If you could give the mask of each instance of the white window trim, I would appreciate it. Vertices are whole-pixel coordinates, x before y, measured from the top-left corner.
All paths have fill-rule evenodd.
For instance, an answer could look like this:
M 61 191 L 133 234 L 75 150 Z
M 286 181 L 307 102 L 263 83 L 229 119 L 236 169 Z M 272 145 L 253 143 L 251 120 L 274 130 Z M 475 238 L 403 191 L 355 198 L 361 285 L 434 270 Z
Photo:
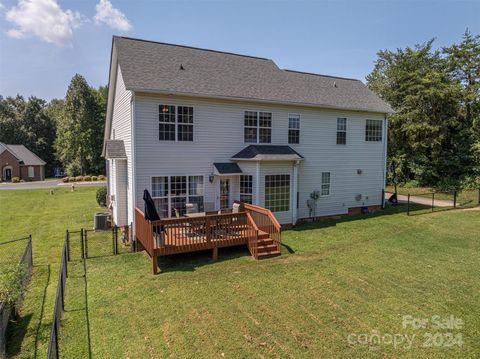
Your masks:
M 292 207 L 293 205 L 297 205 L 292 203 L 292 177 L 291 173 L 268 173 L 270 174 L 266 174 L 263 176 L 264 192 L 264 207 L 267 208 L 266 203 L 267 202 L 266 193 L 267 186 L 266 185 L 266 177 L 269 176 L 288 176 L 289 178 L 289 182 L 288 180 L 289 186 L 288 207 L 288 209 L 286 210 L 278 211 L 270 210 L 274 213 L 287 213 L 291 211 L 292 211 Z
M 288 122 L 287 127 L 288 125 L 287 136 L 287 142 L 288 144 L 297 145 L 301 144 L 302 140 L 301 142 L 301 115 L 298 113 L 289 113 L 288 116 Z M 298 116 L 298 121 L 299 125 L 298 129 L 299 135 L 299 142 L 297 143 L 290 143 L 289 140 L 289 133 L 288 133 L 290 130 L 290 117 L 292 116 Z M 273 118 L 272 121 L 273 123 Z
M 254 176 L 250 174 L 244 174 L 240 175 L 238 184 L 239 186 L 238 191 L 239 189 L 239 198 L 241 198 L 243 196 L 250 196 L 251 198 L 251 202 L 253 205 L 254 197 Z M 240 190 L 242 190 L 242 184 L 241 177 L 243 176 L 247 176 L 251 177 L 251 185 L 252 183 L 251 190 L 253 192 L 249 193 L 244 193 Z
M 172 203 L 171 198 L 181 197 L 179 196 L 171 196 L 171 177 L 183 177 L 183 176 L 187 177 L 186 184 L 186 193 L 187 201 L 190 196 L 189 191 L 189 184 L 188 177 L 193 177 L 195 176 L 203 178 L 203 189 L 204 207 L 205 205 L 205 184 L 206 176 L 202 174 L 164 174 L 158 175 L 150 176 L 150 183 L 149 185 L 150 189 L 150 193 L 153 199 L 168 199 L 168 212 L 169 216 L 166 218 L 172 218 L 171 214 L 172 212 L 172 206 L 171 208 Z M 153 196 L 153 187 L 152 183 L 153 179 L 157 177 L 167 177 L 167 181 L 168 191 L 169 191 L 168 196 Z
M 347 146 L 348 144 L 348 140 L 347 136 L 348 132 L 348 118 L 346 117 L 337 117 L 336 122 L 335 142 L 335 144 L 338 146 Z M 338 135 L 339 132 L 344 132 L 345 134 L 345 142 L 346 143 L 342 144 L 337 143 L 337 139 Z M 345 119 L 345 130 L 339 131 L 338 129 L 338 120 L 340 119 Z M 365 124 L 366 126 L 366 123 Z
M 367 143 L 383 143 L 384 141 L 384 120 L 382 119 L 376 119 L 368 118 L 370 119 L 365 119 L 363 136 L 364 136 L 363 140 Z M 368 121 L 376 121 L 381 123 L 382 128 L 380 134 L 381 132 L 381 140 L 377 141 L 371 140 L 367 140 L 366 132 L 367 122 Z
M 260 110 L 244 109 L 242 113 L 243 117 L 242 116 L 243 126 L 243 142 L 246 144 L 272 144 L 273 123 L 274 119 L 273 112 L 268 110 Z M 257 114 L 257 126 L 245 126 L 245 112 L 256 112 Z M 256 142 L 246 142 L 245 139 L 245 128 L 256 128 L 257 130 Z M 266 113 L 270 113 L 271 115 L 271 126 L 269 127 L 262 127 L 260 125 L 260 112 Z M 270 142 L 260 142 L 260 129 L 263 128 L 261 129 L 269 128 L 270 130 Z
M 157 133 L 158 133 L 157 137 L 157 141 L 163 144 L 170 143 L 183 143 L 187 144 L 196 142 L 196 106 L 191 105 L 168 103 L 169 101 L 159 102 L 157 105 L 158 112 L 157 117 L 157 126 L 161 123 L 166 123 L 164 122 L 160 122 L 159 117 L 160 114 L 159 109 L 159 105 L 168 106 L 175 106 L 175 123 L 169 123 L 171 124 L 175 124 L 175 141 L 165 140 L 161 140 L 158 138 L 159 132 L 159 127 L 157 127 Z M 178 117 L 178 107 L 191 107 L 193 110 L 193 123 L 191 124 L 193 133 L 192 141 L 178 141 L 178 124 L 179 126 Z
M 330 171 L 322 171 L 321 174 L 321 178 L 320 193 L 320 197 L 330 197 L 332 193 L 332 172 Z M 328 182 L 329 194 L 327 195 L 323 195 L 322 192 L 322 188 L 324 183 L 323 182 L 323 173 L 329 173 L 329 184 Z

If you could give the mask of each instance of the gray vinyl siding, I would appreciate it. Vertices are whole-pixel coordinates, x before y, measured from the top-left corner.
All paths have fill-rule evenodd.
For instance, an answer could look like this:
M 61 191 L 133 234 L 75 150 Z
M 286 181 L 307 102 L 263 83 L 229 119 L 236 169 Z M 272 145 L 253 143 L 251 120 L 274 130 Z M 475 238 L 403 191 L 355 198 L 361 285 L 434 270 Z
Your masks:
M 129 183 L 132 183 L 133 176 L 132 161 L 132 139 L 131 116 L 131 103 L 132 93 L 126 90 L 123 79 L 120 67 L 118 67 L 117 72 L 113 110 L 111 131 L 110 135 L 110 139 L 123 140 L 127 157 L 127 167 L 123 168 L 125 161 L 114 160 L 111 176 L 116 178 L 110 183 L 114 184 L 115 190 L 111 192 L 117 197 L 114 203 L 114 220 L 117 225 L 125 225 L 133 220 L 133 207 L 128 204 L 132 203 L 132 193 L 122 193 L 130 188 Z
M 173 97 L 164 98 L 154 95 L 136 94 L 134 120 L 135 125 L 136 191 L 136 205 L 142 207 L 142 193 L 145 188 L 151 190 L 151 177 L 156 176 L 183 175 L 203 175 L 205 187 L 205 202 L 216 202 L 218 194 L 218 177 L 210 184 L 207 177 L 213 172 L 213 162 L 228 162 L 231 156 L 250 144 L 244 142 L 244 110 L 272 112 L 272 144 L 288 145 L 288 115 L 292 113 L 300 115 L 300 144 L 290 145 L 306 159 L 299 164 L 298 179 L 299 203 L 298 218 L 305 218 L 309 216 L 307 201 L 312 191 L 320 189 L 322 172 L 331 172 L 331 185 L 330 196 L 321 198 L 317 205 L 317 215 L 329 215 L 346 213 L 349 207 L 381 204 L 381 192 L 384 187 L 384 137 L 382 142 L 365 142 L 365 127 L 366 119 L 384 119 L 384 115 L 349 111 L 313 109 L 303 107 L 271 106 L 246 103 L 194 99 L 186 100 Z M 174 142 L 158 141 L 158 104 L 186 105 L 194 107 L 194 142 Z M 262 162 L 261 168 L 259 205 L 264 205 L 264 174 L 291 174 L 291 200 L 289 212 L 276 214 L 281 223 L 292 223 L 293 190 L 293 162 L 272 163 Z M 347 145 L 336 145 L 336 125 L 337 117 L 347 117 Z M 255 203 L 256 163 L 241 161 L 239 164 L 245 174 L 253 175 L 253 190 Z M 354 199 L 357 194 L 362 194 L 365 199 L 359 202 Z M 357 169 L 362 169 L 362 175 L 357 175 Z

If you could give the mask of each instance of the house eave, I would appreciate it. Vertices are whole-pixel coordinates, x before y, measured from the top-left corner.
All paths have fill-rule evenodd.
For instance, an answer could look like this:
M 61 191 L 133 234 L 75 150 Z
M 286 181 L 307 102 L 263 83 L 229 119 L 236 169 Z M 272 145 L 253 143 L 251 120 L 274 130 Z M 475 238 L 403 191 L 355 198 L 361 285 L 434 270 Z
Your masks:
M 153 94 L 165 96 L 180 96 L 197 98 L 212 99 L 236 101 L 242 101 L 255 102 L 261 104 L 270 104 L 303 107 L 326 109 L 334 110 L 381 114 L 387 115 L 393 113 L 393 110 L 389 111 L 383 110 L 377 110 L 365 108 L 332 106 L 323 104 L 305 103 L 300 102 L 284 101 L 271 100 L 246 97 L 229 96 L 219 95 L 214 95 L 198 93 L 171 91 L 153 89 L 130 87 L 132 86 L 126 86 L 126 90 L 128 90 L 137 93 Z

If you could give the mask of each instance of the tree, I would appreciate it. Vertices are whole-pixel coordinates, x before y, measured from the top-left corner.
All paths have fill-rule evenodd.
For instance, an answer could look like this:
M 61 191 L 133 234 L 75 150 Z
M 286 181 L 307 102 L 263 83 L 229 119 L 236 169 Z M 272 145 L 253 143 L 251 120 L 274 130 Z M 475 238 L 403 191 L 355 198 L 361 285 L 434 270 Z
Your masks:
M 455 187 L 470 173 L 472 162 L 470 137 L 464 135 L 472 127 L 460 118 L 464 93 L 460 84 L 452 75 L 452 69 L 449 62 L 440 51 L 432 49 L 433 40 L 411 48 L 398 49 L 394 52 L 386 50 L 380 51 L 373 71 L 367 78 L 368 87 L 392 105 L 395 112 L 389 119 L 389 158 L 401 158 L 403 165 L 401 170 L 405 180 L 415 179 L 423 185 L 446 187 Z
M 70 175 L 85 174 L 89 171 L 95 170 L 95 161 L 98 159 L 101 148 L 98 143 L 98 138 L 100 130 L 98 114 L 98 109 L 95 97 L 85 79 L 77 73 L 72 79 L 65 98 L 63 111 L 57 122 L 57 136 L 55 144 L 57 155 L 67 171 Z
M 480 36 L 473 36 L 467 29 L 463 36 L 462 42 L 443 49 L 444 53 L 447 55 L 448 67 L 451 76 L 460 84 L 462 91 L 462 95 L 460 119 L 464 124 L 464 129 L 463 136 L 468 139 L 468 143 L 471 147 L 472 159 L 472 171 L 474 179 L 478 182 L 480 179 Z
M 11 97 L 4 99 L 0 97 L 0 142 L 4 142 L 10 144 L 21 144 L 25 146 L 36 154 L 46 162 L 46 173 L 50 173 L 54 165 L 55 160 L 53 150 L 53 144 L 55 136 L 55 123 L 46 110 L 46 101 L 32 96 L 27 101 L 21 96 L 17 95 L 15 98 Z

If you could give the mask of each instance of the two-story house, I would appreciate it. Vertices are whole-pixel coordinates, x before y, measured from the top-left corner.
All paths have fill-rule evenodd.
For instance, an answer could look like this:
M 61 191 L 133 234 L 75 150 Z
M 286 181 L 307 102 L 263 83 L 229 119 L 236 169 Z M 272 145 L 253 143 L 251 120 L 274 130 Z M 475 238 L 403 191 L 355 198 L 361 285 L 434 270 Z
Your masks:
M 135 207 L 144 208 L 143 191 L 149 189 L 161 218 L 185 214 L 187 204 L 192 204 L 200 211 L 211 211 L 231 207 L 235 199 L 270 209 L 281 224 L 294 224 L 300 219 L 349 213 L 364 208 L 380 208 L 383 203 L 382 193 L 385 185 L 387 137 L 387 115 L 392 109 L 359 80 L 280 69 L 271 59 L 115 36 L 112 45 L 104 152 L 108 166 L 108 191 L 115 223 L 120 226 L 134 223 Z

